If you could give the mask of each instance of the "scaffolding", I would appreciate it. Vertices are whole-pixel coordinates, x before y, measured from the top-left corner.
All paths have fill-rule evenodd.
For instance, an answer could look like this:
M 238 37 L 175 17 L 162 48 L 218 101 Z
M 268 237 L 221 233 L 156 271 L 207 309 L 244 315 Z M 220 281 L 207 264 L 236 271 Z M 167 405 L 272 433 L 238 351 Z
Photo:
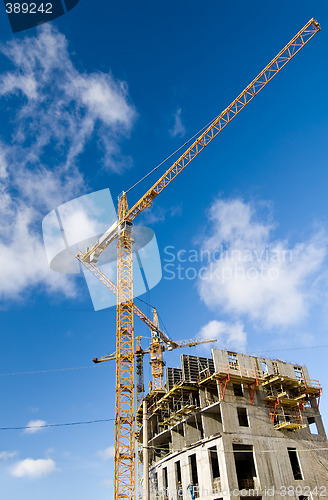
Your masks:
M 262 400 L 269 405 L 270 416 L 276 430 L 284 429 L 297 430 L 307 427 L 307 424 L 303 422 L 302 413 L 306 405 L 314 406 L 318 412 L 320 398 L 322 389 L 318 380 L 305 379 L 305 377 L 295 378 L 277 373 L 272 374 L 267 374 L 262 382 L 262 387 L 266 390 L 267 394 Z
M 262 381 L 263 377 L 263 372 L 255 369 L 248 369 L 240 367 L 237 361 L 229 363 L 218 365 L 217 370 L 213 374 L 207 369 L 205 369 L 199 373 L 198 379 L 198 383 L 200 386 L 209 387 L 218 384 L 219 388 L 220 398 L 221 402 L 223 400 L 226 392 L 227 385 L 229 381 L 245 385 L 248 390 L 251 404 L 253 405 L 256 389 L 259 385 L 259 381 Z

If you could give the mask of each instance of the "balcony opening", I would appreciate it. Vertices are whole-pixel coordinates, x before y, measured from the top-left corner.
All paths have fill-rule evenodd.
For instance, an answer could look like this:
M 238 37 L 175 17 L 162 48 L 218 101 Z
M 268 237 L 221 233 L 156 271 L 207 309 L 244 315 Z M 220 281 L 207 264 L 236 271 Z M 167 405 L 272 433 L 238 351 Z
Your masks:
M 254 461 L 252 445 L 239 445 L 235 444 L 233 445 L 235 464 L 239 489 L 255 489 L 255 479 L 257 475 Z
M 303 478 L 301 469 L 297 454 L 297 452 L 295 448 L 288 448 L 288 453 L 293 473 L 294 479 L 297 480 L 302 480 Z
M 238 417 L 239 425 L 245 427 L 249 427 L 248 417 L 247 414 L 247 408 L 237 407 L 237 411 Z

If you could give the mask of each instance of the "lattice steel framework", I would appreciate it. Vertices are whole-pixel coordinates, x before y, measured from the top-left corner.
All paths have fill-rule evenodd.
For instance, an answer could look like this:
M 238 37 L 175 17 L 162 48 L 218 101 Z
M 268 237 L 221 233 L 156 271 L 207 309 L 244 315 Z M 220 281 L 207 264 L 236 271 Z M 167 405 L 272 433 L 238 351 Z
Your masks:
M 152 342 L 150 346 L 150 361 L 152 369 L 152 375 L 153 379 L 152 384 L 152 390 L 163 390 L 163 368 L 164 364 L 162 351 L 163 352 L 161 343 L 156 331 L 152 331 Z M 153 322 L 158 330 L 159 326 L 158 317 L 156 308 L 154 308 L 153 318 Z
M 318 22 L 312 18 L 308 22 L 246 88 L 242 92 L 205 130 L 180 157 L 144 195 L 127 213 L 126 220 L 131 222 L 136 218 L 138 214 L 151 205 L 153 201 L 163 190 L 225 127 L 271 80 L 308 42 L 321 28 Z M 106 239 L 95 245 L 84 255 L 83 260 L 89 258 L 91 254 L 96 251 L 100 254 L 108 245 L 112 240 L 111 234 Z
M 131 234 L 131 226 L 123 222 L 120 227 L 117 248 L 117 332 L 116 355 L 116 395 L 115 418 L 115 449 L 114 500 L 135 500 L 135 436 L 134 385 L 134 344 L 133 301 L 133 281 L 132 250 L 133 240 Z M 122 196 L 119 203 L 119 221 L 123 221 L 127 211 L 126 197 Z

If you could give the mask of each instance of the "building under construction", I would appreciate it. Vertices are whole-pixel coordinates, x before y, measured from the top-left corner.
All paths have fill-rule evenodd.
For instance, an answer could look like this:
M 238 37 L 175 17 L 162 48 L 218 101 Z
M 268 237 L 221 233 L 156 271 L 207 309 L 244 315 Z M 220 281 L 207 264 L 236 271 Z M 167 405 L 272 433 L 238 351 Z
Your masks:
M 306 367 L 280 361 L 256 357 L 217 349 L 213 349 L 211 358 L 181 355 L 181 368 L 167 368 L 165 390 L 152 390 L 145 398 L 137 413 L 139 449 L 145 452 L 140 454 L 140 460 L 148 460 L 149 476 L 149 500 L 180 500 L 194 498 L 217 500 L 252 497 L 258 499 L 289 497 L 299 499 L 315 498 L 328 495 L 328 443 L 319 411 L 319 404 L 322 391 L 319 381 L 310 379 Z

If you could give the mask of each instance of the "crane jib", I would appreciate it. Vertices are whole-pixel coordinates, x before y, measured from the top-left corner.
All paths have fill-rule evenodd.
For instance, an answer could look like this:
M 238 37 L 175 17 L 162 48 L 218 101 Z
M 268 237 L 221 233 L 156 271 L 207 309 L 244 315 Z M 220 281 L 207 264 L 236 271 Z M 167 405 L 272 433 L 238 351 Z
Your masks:
M 316 20 L 311 19 L 244 90 L 207 128 L 179 158 L 127 213 L 124 218 L 125 221 L 132 222 L 142 211 L 150 206 L 153 201 L 170 183 L 225 127 L 271 80 L 299 51 L 321 28 Z M 99 244 L 97 244 L 83 255 L 82 260 L 88 260 L 92 254 L 96 251 L 96 255 L 100 254 L 113 239 L 113 232 Z M 115 230 L 120 226 L 117 223 Z

